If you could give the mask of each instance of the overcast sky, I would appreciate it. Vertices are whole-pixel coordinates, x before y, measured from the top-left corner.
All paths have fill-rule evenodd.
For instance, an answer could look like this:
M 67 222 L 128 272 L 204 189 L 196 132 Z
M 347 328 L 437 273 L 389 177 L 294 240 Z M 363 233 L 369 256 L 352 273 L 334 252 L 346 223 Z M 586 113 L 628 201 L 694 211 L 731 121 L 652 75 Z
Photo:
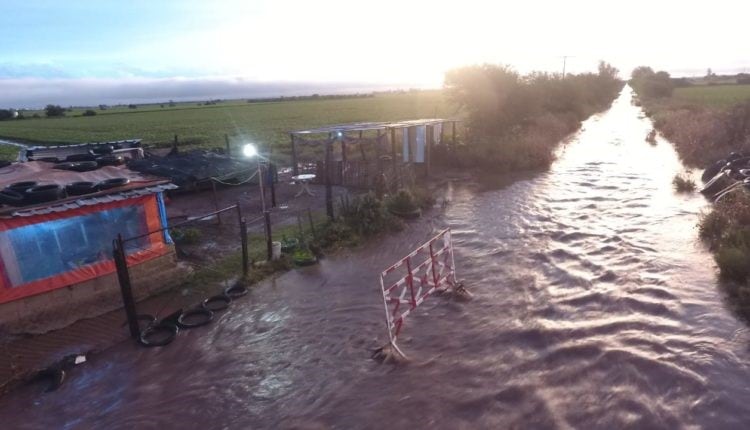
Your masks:
M 166 0 L 92 1 L 1 0 L 0 5 L 0 106 L 28 106 L 48 103 L 90 104 L 171 99 L 230 98 L 414 86 L 440 87 L 445 70 L 461 65 L 485 62 L 509 64 L 524 72 L 531 70 L 561 71 L 564 56 L 568 56 L 568 71 L 592 70 L 599 59 L 606 59 L 626 73 L 642 63 L 680 75 L 703 74 L 709 66 L 715 71 L 736 72 L 750 66 L 750 51 L 745 49 L 748 2 L 717 0 L 709 2 L 638 0 L 633 1 L 537 0 L 509 1 L 335 0 Z

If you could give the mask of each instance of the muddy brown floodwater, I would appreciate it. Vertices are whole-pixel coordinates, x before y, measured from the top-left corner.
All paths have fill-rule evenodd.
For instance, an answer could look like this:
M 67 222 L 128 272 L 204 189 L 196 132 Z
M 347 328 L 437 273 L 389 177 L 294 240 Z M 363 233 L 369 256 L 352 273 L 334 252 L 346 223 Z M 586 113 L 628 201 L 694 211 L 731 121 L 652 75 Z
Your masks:
M 561 151 L 550 171 L 506 185 L 456 185 L 447 192 L 454 203 L 406 232 L 326 260 L 317 267 L 294 271 L 259 286 L 208 327 L 184 331 L 168 348 L 144 349 L 127 342 L 96 356 L 72 372 L 69 380 L 57 392 L 42 394 L 40 386 L 28 385 L 0 399 L 1 428 L 273 428 L 449 428 L 745 428 L 750 422 L 750 333 L 722 302 L 711 257 L 695 240 L 697 215 L 706 203 L 697 195 L 674 195 L 670 184 L 672 176 L 682 169 L 671 146 L 662 140 L 654 147 L 643 141 L 651 125 L 631 103 L 627 86 L 609 111 L 590 118 Z M 476 296 L 472 302 L 458 303 L 434 297 L 408 319 L 400 343 L 413 360 L 405 366 L 381 365 L 369 359 L 370 350 L 386 340 L 376 273 L 445 225 L 453 228 L 459 274 Z

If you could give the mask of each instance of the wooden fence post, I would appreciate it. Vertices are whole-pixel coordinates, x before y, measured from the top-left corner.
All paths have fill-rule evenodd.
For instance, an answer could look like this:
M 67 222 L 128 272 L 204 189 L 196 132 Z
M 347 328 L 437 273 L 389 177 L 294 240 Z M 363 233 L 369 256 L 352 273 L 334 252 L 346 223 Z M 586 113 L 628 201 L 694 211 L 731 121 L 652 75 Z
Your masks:
M 134 298 L 133 299 L 132 288 L 127 265 L 127 259 L 121 234 L 119 234 L 114 244 L 113 257 L 115 262 L 120 289 L 129 329 L 132 338 L 138 340 L 140 337 L 140 327 L 138 321 Z
M 334 210 L 333 205 L 331 169 L 332 159 L 332 141 L 330 137 L 326 143 L 325 162 L 325 175 L 326 197 L 326 208 L 327 214 L 330 220 L 334 220 Z
M 240 221 L 240 233 L 241 237 L 242 257 L 242 263 L 243 277 L 247 278 L 249 274 L 249 252 L 248 247 L 247 226 L 246 221 L 243 217 Z
M 269 163 L 269 182 L 271 193 L 271 199 L 272 207 L 277 207 L 276 198 L 275 186 L 277 174 L 277 168 L 275 163 Z
M 216 181 L 212 178 L 211 177 L 212 190 L 214 206 L 215 206 L 215 211 L 217 211 L 217 223 L 218 225 L 222 225 L 221 214 L 219 211 L 219 205 L 217 191 Z
M 271 262 L 272 258 L 272 228 L 271 224 L 270 211 L 265 211 L 264 214 L 266 234 L 267 250 L 267 261 Z

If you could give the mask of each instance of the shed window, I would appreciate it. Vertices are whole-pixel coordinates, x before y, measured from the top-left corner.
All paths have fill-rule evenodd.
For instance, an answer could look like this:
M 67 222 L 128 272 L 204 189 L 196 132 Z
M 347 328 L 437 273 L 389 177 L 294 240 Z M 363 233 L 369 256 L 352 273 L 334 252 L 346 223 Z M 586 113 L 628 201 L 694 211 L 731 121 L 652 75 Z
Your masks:
M 0 243 L 7 244 L 0 248 L 0 257 L 4 262 L 11 288 L 16 287 L 100 262 L 112 259 L 112 241 L 119 233 L 125 237 L 143 234 L 148 231 L 145 209 L 141 204 L 116 208 L 68 218 L 44 222 L 12 229 L 0 233 Z M 139 240 L 127 242 L 126 250 L 129 254 L 147 248 L 151 242 L 145 237 Z

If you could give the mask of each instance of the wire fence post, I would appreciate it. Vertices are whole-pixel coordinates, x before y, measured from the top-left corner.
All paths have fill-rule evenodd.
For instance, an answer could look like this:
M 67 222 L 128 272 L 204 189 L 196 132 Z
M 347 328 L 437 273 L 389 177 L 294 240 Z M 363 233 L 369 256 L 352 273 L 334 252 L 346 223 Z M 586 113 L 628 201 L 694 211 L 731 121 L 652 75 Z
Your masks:
M 243 217 L 240 222 L 241 248 L 242 246 L 242 264 L 243 276 L 246 280 L 249 274 L 249 257 L 248 248 L 247 225 L 246 221 Z
M 140 327 L 138 322 L 134 298 L 133 297 L 131 284 L 127 265 L 127 261 L 122 236 L 123 235 L 119 234 L 114 244 L 113 255 L 116 266 L 118 279 L 120 287 L 123 303 L 127 318 L 130 333 L 132 338 L 137 339 L 140 337 Z
M 276 198 L 275 186 L 277 170 L 275 163 L 269 163 L 269 178 L 271 194 L 271 199 L 272 207 L 277 207 Z
M 264 212 L 265 224 L 266 233 L 267 251 L 267 261 L 271 262 L 272 258 L 272 235 L 271 224 L 270 211 Z
M 230 142 L 227 134 L 224 134 L 224 138 L 226 146 L 226 152 L 227 156 L 231 156 L 231 151 Z
M 311 211 L 308 207 L 307 211 L 311 232 L 313 240 L 317 240 L 317 237 Z
M 334 221 L 334 213 L 332 191 L 331 165 L 332 163 L 332 139 L 330 136 L 329 139 L 326 143 L 325 158 L 325 176 L 326 208 L 327 214 L 330 220 Z
M 212 177 L 211 179 L 212 189 L 212 193 L 215 211 L 217 211 L 217 223 L 219 225 L 223 224 L 222 223 L 221 218 L 221 214 L 222 213 L 218 212 L 220 210 L 219 205 L 216 182 Z

